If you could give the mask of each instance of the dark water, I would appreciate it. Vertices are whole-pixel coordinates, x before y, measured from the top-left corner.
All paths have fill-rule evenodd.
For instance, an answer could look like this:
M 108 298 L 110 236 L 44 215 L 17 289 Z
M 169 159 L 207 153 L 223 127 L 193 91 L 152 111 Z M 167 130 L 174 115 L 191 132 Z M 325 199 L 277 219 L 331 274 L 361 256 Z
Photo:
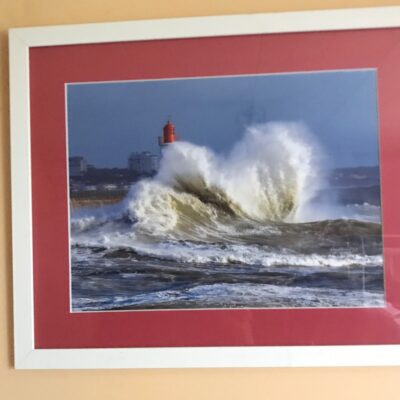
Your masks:
M 75 301 L 73 307 L 77 310 L 164 308 L 170 309 L 189 308 L 254 307 L 334 307 L 379 306 L 383 305 L 383 282 L 382 267 L 378 265 L 338 267 L 320 267 L 294 266 L 265 267 L 254 265 L 241 266 L 237 265 L 205 264 L 199 265 L 188 263 L 182 264 L 172 261 L 150 259 L 122 250 L 109 254 L 100 249 L 91 249 L 98 255 L 87 260 L 74 263 L 72 286 Z M 81 256 L 91 250 L 74 248 L 74 253 Z
M 74 245 L 72 249 L 72 277 L 73 309 L 77 311 L 124 309 L 240 308 L 251 307 L 263 308 L 280 307 L 343 307 L 384 306 L 381 232 L 379 224 L 366 222 L 346 220 L 336 220 L 302 224 L 277 224 L 275 233 L 271 232 L 267 235 L 238 235 L 235 244 L 217 243 L 197 243 L 190 241 L 174 241 L 159 243 L 148 243 L 141 248 L 86 246 Z
M 180 218 L 173 231 L 163 230 L 167 215 L 160 206 L 150 220 L 146 222 L 146 230 L 141 229 L 137 221 L 128 215 L 126 203 L 114 207 L 84 210 L 73 213 L 71 222 L 72 244 L 71 253 L 72 311 L 156 309 L 261 308 L 326 307 L 384 307 L 384 281 L 380 216 L 379 182 L 376 167 L 337 171 L 329 190 L 320 194 L 320 202 L 327 196 L 335 199 L 337 210 L 332 210 L 333 218 L 307 223 L 260 222 L 242 215 L 218 191 L 214 192 L 201 186 L 181 187 L 183 194 L 176 198 L 166 198 Z M 196 202 L 188 202 L 194 195 Z M 135 210 L 142 204 L 135 202 Z M 290 201 L 285 207 L 291 208 Z

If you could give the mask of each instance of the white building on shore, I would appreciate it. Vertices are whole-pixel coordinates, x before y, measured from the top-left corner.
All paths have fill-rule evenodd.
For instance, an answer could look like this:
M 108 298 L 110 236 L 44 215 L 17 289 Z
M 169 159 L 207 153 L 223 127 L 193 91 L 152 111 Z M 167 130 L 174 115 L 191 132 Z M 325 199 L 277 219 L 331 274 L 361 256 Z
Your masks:
M 158 170 L 159 166 L 159 158 L 158 156 L 147 151 L 139 153 L 137 152 L 132 152 L 128 159 L 128 169 L 135 172 L 139 174 L 150 174 L 154 173 Z

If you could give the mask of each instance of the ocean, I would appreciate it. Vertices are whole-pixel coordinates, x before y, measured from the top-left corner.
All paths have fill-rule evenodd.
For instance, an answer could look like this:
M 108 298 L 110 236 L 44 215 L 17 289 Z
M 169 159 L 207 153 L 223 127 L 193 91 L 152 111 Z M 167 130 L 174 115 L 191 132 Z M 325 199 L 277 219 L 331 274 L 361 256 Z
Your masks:
M 208 148 L 185 142 L 177 142 L 165 149 L 157 176 L 134 183 L 125 199 L 114 205 L 70 209 L 71 252 L 71 310 L 77 312 L 92 311 L 172 309 L 339 307 L 384 307 L 384 291 L 379 173 L 378 167 L 332 168 L 327 157 L 314 138 L 300 124 L 275 124 L 253 125 L 227 155 L 218 155 Z

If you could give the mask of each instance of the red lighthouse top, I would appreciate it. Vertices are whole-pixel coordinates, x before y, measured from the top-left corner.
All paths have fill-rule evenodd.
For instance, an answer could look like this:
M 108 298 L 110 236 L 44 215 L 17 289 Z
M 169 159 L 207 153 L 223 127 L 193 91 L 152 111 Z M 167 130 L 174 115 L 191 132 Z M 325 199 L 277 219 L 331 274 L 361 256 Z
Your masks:
M 176 139 L 175 126 L 168 120 L 167 124 L 164 126 L 163 131 L 163 143 L 173 143 Z

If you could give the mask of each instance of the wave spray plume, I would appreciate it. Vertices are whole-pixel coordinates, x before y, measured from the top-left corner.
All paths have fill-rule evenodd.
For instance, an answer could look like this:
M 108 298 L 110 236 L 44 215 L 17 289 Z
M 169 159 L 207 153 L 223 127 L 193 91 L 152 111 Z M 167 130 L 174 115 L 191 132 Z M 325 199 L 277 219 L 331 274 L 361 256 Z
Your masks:
M 174 230 L 191 231 L 194 226 L 218 229 L 234 220 L 249 221 L 260 223 L 277 222 L 297 222 L 301 221 L 309 203 L 321 187 L 320 150 L 314 139 L 303 124 L 296 123 L 269 123 L 250 126 L 243 137 L 226 157 L 216 155 L 211 149 L 184 142 L 176 142 L 164 151 L 159 172 L 154 179 L 145 180 L 134 186 L 126 201 L 131 219 L 137 223 L 137 228 L 156 234 L 170 232 Z

